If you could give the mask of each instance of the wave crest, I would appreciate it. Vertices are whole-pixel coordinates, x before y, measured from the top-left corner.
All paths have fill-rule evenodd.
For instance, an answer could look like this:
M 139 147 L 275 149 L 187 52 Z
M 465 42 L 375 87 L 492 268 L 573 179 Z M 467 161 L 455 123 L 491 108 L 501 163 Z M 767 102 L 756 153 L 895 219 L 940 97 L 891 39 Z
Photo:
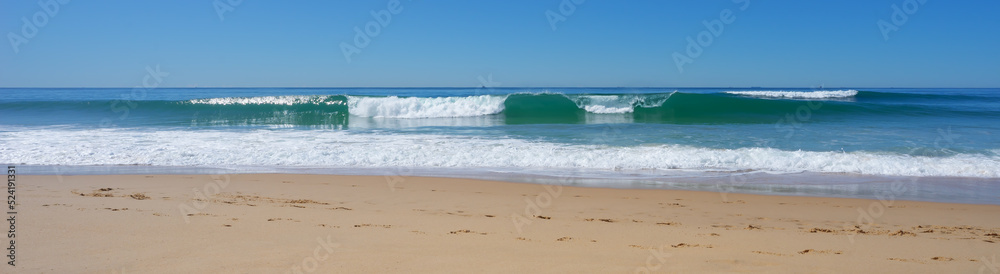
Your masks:
M 457 97 L 436 97 L 432 98 L 416 97 L 359 97 L 349 96 L 347 105 L 352 115 L 363 117 L 388 118 L 431 118 L 454 117 L 470 117 L 497 114 L 504 110 L 504 101 L 507 96 L 501 96 L 479 95 L 481 96 Z
M 578 107 L 592 113 L 602 114 L 619 113 L 633 113 L 636 107 L 659 107 L 675 93 L 667 94 L 645 94 L 623 95 L 588 95 L 566 96 L 576 103 Z
M 826 99 L 845 98 L 852 97 L 858 94 L 858 90 L 837 90 L 835 91 L 725 91 L 724 93 L 736 95 L 759 97 L 794 99 Z
M 272 96 L 250 97 L 233 97 L 215 98 L 195 99 L 187 101 L 193 104 L 222 105 L 287 105 L 310 104 L 341 105 L 345 103 L 340 96 L 310 95 L 288 95 L 286 96 Z

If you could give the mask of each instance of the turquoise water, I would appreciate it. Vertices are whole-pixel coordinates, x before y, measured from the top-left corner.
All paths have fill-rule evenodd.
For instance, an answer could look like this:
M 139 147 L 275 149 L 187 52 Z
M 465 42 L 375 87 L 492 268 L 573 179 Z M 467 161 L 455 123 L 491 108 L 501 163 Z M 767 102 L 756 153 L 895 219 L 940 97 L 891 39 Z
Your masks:
M 466 177 L 498 173 L 536 176 L 613 179 L 640 178 L 662 183 L 669 177 L 674 182 L 735 175 L 757 177 L 815 174 L 829 183 L 880 181 L 903 178 L 940 182 L 975 181 L 975 185 L 993 185 L 1000 177 L 1000 89 L 832 89 L 784 88 L 780 89 L 600 88 L 362 89 L 163 89 L 142 92 L 129 89 L 0 89 L 0 163 L 40 166 L 135 166 L 237 169 L 293 169 L 388 172 L 395 170 L 419 170 L 425 175 L 466 173 Z

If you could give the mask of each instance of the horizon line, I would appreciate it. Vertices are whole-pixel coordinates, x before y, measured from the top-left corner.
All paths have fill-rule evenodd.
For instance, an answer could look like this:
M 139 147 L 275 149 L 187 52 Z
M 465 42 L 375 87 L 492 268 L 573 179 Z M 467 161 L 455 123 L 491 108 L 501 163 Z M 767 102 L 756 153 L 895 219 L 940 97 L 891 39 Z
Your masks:
M 745 89 L 758 88 L 781 89 L 779 88 L 816 89 L 832 89 L 843 88 L 856 89 L 867 88 L 890 89 L 933 89 L 937 88 L 968 89 L 996 89 L 1000 87 L 918 87 L 896 86 L 881 87 L 873 86 L 862 87 L 858 86 L 811 87 L 779 86 L 691 86 L 685 87 L 681 86 L 643 87 L 635 87 L 619 86 L 615 87 L 607 86 L 577 87 L 553 86 L 531 86 L 509 87 L 484 87 L 438 86 L 390 87 L 365 86 L 349 87 L 299 87 L 289 86 L 285 87 L 279 86 L 257 87 L 211 86 L 175 86 L 171 87 L 164 87 L 148 88 L 151 89 L 266 89 L 270 88 L 275 89 L 281 88 L 282 89 L 417 89 L 421 88 L 428 89 L 510 89 L 543 88 L 598 89 L 602 88 L 631 89 L 668 89 L 672 88 L 681 89 L 710 89 L 733 88 Z M 137 88 L 133 87 L 0 87 L 0 89 L 122 89 Z

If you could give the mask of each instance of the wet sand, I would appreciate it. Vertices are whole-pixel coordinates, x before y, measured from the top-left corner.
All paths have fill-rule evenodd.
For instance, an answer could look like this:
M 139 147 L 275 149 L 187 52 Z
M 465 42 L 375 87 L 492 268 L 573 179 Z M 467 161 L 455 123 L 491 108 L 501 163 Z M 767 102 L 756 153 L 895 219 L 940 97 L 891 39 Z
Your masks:
M 449 178 L 264 174 L 226 175 L 167 175 L 18 176 L 17 267 L 3 266 L 18 273 L 131 273 L 135 272 L 252 273 L 441 272 L 455 273 L 570 272 L 689 273 L 694 272 L 790 272 L 829 273 L 852 272 L 906 273 L 998 273 L 1000 248 L 1000 206 L 881 200 L 753 195 L 692 191 L 583 188 Z

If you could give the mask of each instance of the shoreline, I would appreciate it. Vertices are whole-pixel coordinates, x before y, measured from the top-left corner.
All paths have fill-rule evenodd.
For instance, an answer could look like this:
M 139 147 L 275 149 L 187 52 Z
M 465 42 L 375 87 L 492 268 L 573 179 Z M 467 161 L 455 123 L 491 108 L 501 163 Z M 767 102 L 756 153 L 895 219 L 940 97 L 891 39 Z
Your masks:
M 283 174 L 341 176 L 372 176 L 446 178 L 551 185 L 570 185 L 580 187 L 610 189 L 646 189 L 679 190 L 784 196 L 871 199 L 887 199 L 930 202 L 992 205 L 1000 205 L 1000 185 L 995 178 L 961 177 L 923 177 L 814 173 L 775 174 L 769 173 L 721 173 L 690 171 L 682 171 L 667 173 L 651 173 L 579 172 L 571 170 L 558 170 L 549 174 L 516 170 L 464 168 L 357 168 L 249 166 L 235 167 L 112 165 L 101 166 L 19 165 L 17 170 L 22 174 L 68 176 L 85 175 L 107 176 L 124 175 L 180 175 L 201 176 L 251 174 Z
M 992 271 L 1000 251 L 1000 206 L 894 200 L 765 195 L 679 190 L 596 188 L 434 177 L 274 174 L 180 175 L 96 175 L 62 176 L 26 175 L 18 170 L 19 237 L 17 270 L 33 272 L 209 272 L 310 270 L 321 272 L 400 271 L 427 272 L 608 272 L 750 272 L 773 271 L 808 272 L 853 272 L 877 269 L 889 273 Z

